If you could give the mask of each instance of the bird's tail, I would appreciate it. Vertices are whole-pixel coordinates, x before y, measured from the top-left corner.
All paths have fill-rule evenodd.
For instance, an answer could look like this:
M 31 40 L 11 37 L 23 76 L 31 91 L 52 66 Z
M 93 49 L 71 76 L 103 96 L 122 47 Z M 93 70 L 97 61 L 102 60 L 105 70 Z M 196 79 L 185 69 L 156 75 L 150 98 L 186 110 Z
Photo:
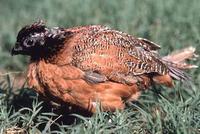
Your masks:
M 183 49 L 170 53 L 172 54 L 170 54 L 168 55 L 163 57 L 162 60 L 168 67 L 169 71 L 169 75 L 174 79 L 182 81 L 186 81 L 190 80 L 190 76 L 183 71 L 185 70 L 195 68 L 199 67 L 198 66 L 190 64 L 188 64 L 187 65 L 186 60 L 190 59 L 194 59 L 198 57 L 199 56 L 195 54 L 195 48 L 193 47 L 188 47 Z

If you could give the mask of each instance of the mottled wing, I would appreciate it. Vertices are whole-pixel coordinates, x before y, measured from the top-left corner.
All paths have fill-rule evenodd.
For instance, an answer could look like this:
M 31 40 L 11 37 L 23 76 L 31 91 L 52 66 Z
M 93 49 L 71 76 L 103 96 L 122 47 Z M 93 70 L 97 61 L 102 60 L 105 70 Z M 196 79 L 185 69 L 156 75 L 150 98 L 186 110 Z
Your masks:
M 147 50 L 150 50 L 150 51 L 156 51 L 156 50 L 160 49 L 160 46 L 157 44 L 149 40 L 143 38 L 137 38 L 138 40 L 141 40 L 141 42 L 143 42 L 142 45 L 144 48 L 147 48 Z M 146 44 L 144 45 L 144 44 Z M 146 46 L 145 46 L 146 45 Z
M 118 78 L 129 76 L 141 75 L 142 74 L 154 72 L 160 74 L 167 74 L 167 68 L 152 51 L 159 49 L 159 46 L 147 40 L 139 38 L 139 39 L 124 33 L 118 31 L 107 29 L 103 29 L 105 30 L 100 30 L 96 32 L 92 32 L 84 35 L 80 35 L 81 39 L 77 41 L 77 45 L 73 48 L 75 49 L 72 64 L 84 71 L 95 72 L 104 75 L 109 79 L 120 81 Z

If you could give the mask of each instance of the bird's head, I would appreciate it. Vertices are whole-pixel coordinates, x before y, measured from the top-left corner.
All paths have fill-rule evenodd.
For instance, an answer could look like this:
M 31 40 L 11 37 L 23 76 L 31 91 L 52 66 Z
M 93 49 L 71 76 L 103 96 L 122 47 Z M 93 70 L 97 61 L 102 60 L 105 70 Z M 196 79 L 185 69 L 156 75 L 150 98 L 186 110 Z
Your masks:
M 44 22 L 45 21 L 39 21 L 34 23 L 30 25 L 28 25 L 24 27 L 19 31 L 15 45 L 12 49 L 11 54 L 14 55 L 22 54 L 23 55 L 28 55 L 32 57 L 37 57 L 41 58 L 42 56 L 46 56 L 55 52 L 63 46 L 63 41 L 64 41 L 66 37 L 70 35 L 70 33 L 61 28 L 47 28 Z
M 15 45 L 12 50 L 12 55 L 22 54 L 23 55 L 30 55 L 35 54 L 38 49 L 42 49 L 40 48 L 44 45 L 45 41 L 44 35 L 47 30 L 48 30 L 45 25 L 43 21 L 38 21 L 38 22 L 31 24 L 33 25 L 28 25 L 22 28 L 19 32 L 17 36 L 17 39 Z

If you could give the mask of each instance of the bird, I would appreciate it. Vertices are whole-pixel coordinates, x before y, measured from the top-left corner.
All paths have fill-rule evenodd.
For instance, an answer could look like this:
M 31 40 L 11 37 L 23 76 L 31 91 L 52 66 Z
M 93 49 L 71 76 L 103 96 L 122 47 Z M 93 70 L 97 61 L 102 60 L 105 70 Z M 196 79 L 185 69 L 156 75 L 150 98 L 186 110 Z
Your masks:
M 157 44 L 147 39 L 138 37 L 101 25 L 96 25 L 78 26 L 69 28 L 57 27 L 48 27 L 42 19 L 24 27 L 18 33 L 15 45 L 11 51 L 11 55 L 25 55 L 30 57 L 30 61 L 28 65 L 27 74 L 27 82 L 28 86 L 36 91 L 40 95 L 50 101 L 80 108 L 92 113 L 96 113 L 98 105 L 101 111 L 109 111 L 113 112 L 117 110 L 123 110 L 126 106 L 127 102 L 137 101 L 142 92 L 148 89 L 154 85 L 163 85 L 173 89 L 174 85 L 174 80 L 184 81 L 188 82 L 191 78 L 184 70 L 198 67 L 196 65 L 188 64 L 187 65 L 186 60 L 197 56 L 195 53 L 195 48 L 191 46 L 187 48 L 173 52 L 167 56 L 161 57 L 158 52 L 161 47 Z

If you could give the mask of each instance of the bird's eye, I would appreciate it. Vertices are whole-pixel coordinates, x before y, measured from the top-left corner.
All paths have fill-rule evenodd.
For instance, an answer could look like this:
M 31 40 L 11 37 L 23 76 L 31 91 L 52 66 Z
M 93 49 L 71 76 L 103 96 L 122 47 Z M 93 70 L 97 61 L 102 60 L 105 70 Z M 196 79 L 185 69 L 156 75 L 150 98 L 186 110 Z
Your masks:
M 33 41 L 32 39 L 30 40 L 28 40 L 27 43 L 28 45 L 32 45 Z
M 33 46 L 34 41 L 32 40 L 34 39 L 26 39 L 24 44 L 26 47 L 30 47 Z

